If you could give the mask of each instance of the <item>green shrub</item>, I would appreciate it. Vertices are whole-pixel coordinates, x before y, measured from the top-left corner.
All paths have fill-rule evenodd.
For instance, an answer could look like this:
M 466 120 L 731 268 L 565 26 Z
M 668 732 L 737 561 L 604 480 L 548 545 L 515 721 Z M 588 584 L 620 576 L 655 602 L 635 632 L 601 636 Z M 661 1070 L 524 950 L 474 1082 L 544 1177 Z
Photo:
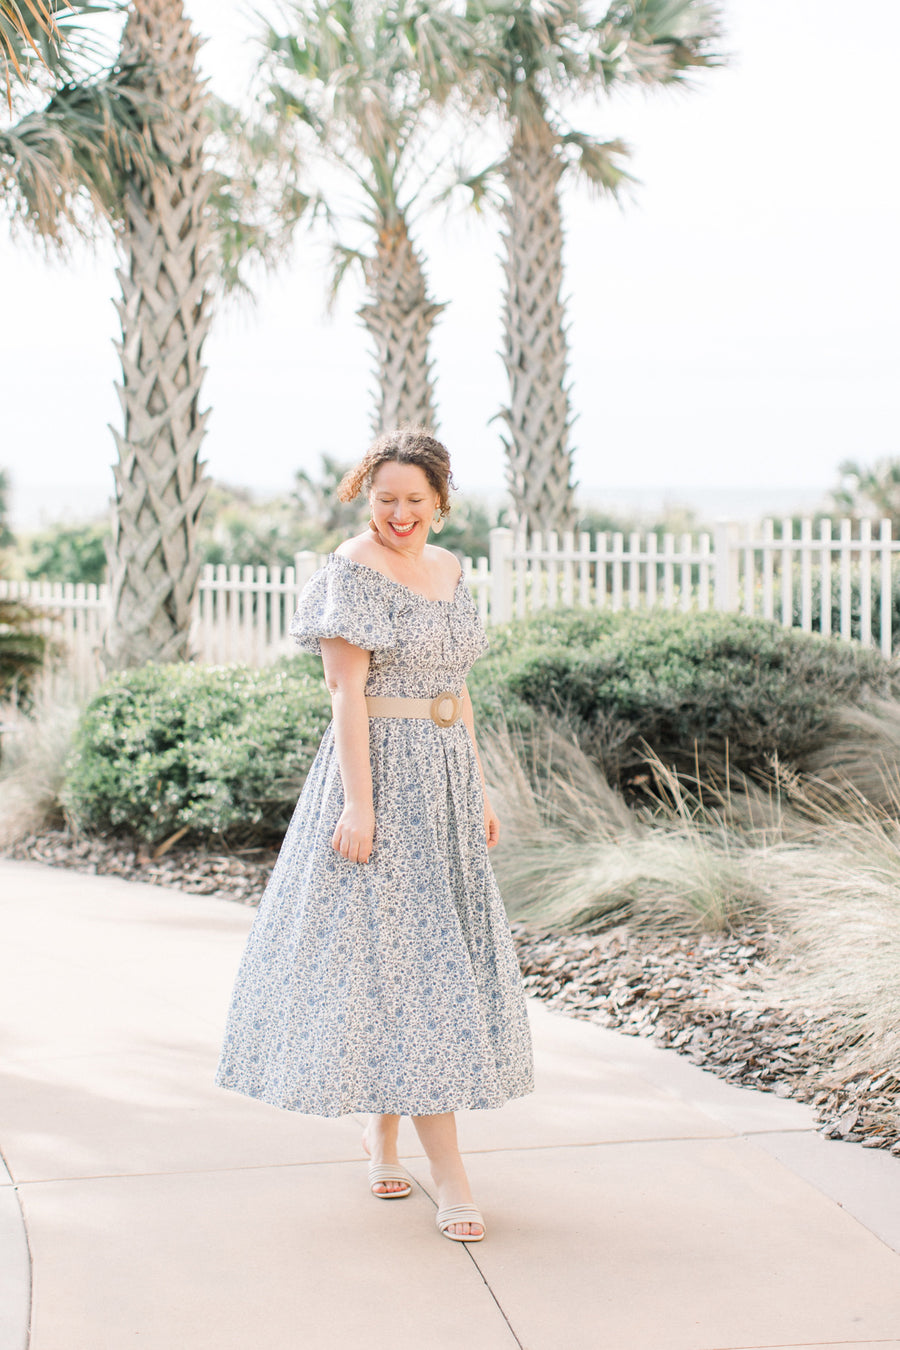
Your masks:
M 490 649 L 488 661 L 511 655 L 519 655 L 524 651 L 588 646 L 618 629 L 626 616 L 624 612 L 614 613 L 607 609 L 572 609 L 543 610 L 525 619 L 515 621 L 489 629 Z
M 32 536 L 27 542 L 28 550 L 25 563 L 25 574 L 28 579 L 93 584 L 102 584 L 106 578 L 107 564 L 106 547 L 111 531 L 107 522 L 70 526 L 59 526 Z
M 216 834 L 269 839 L 283 834 L 331 711 L 318 662 L 300 658 L 261 670 L 187 665 L 149 666 L 113 677 L 90 702 L 79 724 L 63 790 L 63 804 L 76 826 L 91 831 L 129 833 L 154 844 L 183 829 L 198 837 Z
M 552 653 L 587 647 L 614 631 L 621 616 L 606 610 L 572 609 L 545 610 L 526 619 L 498 626 L 489 630 L 490 650 L 472 669 L 466 681 L 478 722 L 499 720 L 508 725 L 528 725 L 531 719 L 529 705 L 512 693 L 510 681 L 528 660 Z
M 521 709 L 542 710 L 568 717 L 583 744 L 617 781 L 644 761 L 644 741 L 664 760 L 689 769 L 694 763 L 719 765 L 727 750 L 731 764 L 747 771 L 764 766 L 773 754 L 797 763 L 829 738 L 837 705 L 891 693 L 893 668 L 874 651 L 733 614 L 705 613 L 682 614 L 657 611 L 583 616 L 569 612 L 507 627 L 475 680 L 479 705 L 490 717 L 492 709 L 511 710 L 512 721 L 521 720 Z

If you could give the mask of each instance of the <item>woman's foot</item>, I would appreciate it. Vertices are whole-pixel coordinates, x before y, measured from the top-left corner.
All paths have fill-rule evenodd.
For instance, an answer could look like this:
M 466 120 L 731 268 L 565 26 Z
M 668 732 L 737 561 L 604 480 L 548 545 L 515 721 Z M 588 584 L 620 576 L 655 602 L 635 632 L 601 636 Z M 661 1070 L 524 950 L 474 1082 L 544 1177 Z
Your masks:
M 473 1205 L 458 1205 L 438 1210 L 436 1217 L 437 1226 L 442 1235 L 453 1241 L 466 1243 L 481 1241 L 485 1235 L 481 1212 Z
M 461 1158 L 458 1154 L 456 1159 L 444 1162 L 441 1166 L 431 1165 L 431 1171 L 438 1193 L 438 1211 L 460 1205 L 473 1206 L 473 1199 L 467 1176 Z M 484 1224 L 472 1221 L 450 1223 L 442 1229 L 445 1235 L 457 1239 L 469 1238 L 477 1241 L 484 1236 Z
M 428 1157 L 432 1176 L 437 1190 L 439 1212 L 456 1205 L 472 1206 L 471 1191 L 458 1146 L 455 1116 L 453 1111 L 439 1114 L 413 1117 L 413 1123 Z M 456 1240 L 477 1240 L 484 1235 L 484 1225 L 471 1219 L 461 1219 L 446 1224 L 442 1229 L 445 1235 Z
M 387 1164 L 400 1167 L 397 1146 L 399 1116 L 372 1116 L 363 1132 L 361 1145 L 373 1164 Z M 373 1193 L 379 1197 L 400 1196 L 409 1194 L 411 1189 L 409 1182 L 399 1179 L 372 1181 L 371 1188 Z

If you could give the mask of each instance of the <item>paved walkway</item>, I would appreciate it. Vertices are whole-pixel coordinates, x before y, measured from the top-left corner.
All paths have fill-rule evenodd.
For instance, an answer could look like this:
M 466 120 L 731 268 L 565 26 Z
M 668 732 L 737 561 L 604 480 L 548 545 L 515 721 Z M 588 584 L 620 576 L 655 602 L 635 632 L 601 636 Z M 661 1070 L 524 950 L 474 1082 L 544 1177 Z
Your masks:
M 497 1112 L 461 1113 L 461 1138 L 489 1232 L 485 1243 L 467 1249 L 437 1235 L 430 1178 L 407 1121 L 403 1152 L 421 1188 L 403 1202 L 381 1203 L 368 1196 L 356 1118 L 327 1122 L 285 1113 L 216 1090 L 211 1083 L 226 1000 L 252 912 L 233 903 L 0 860 L 0 1146 L 9 1174 L 0 1167 L 0 1350 L 461 1350 L 722 1350 L 832 1346 L 900 1350 L 900 1163 L 884 1154 L 821 1140 L 804 1106 L 728 1086 L 665 1051 L 532 1006 L 539 1085 L 534 1095 Z

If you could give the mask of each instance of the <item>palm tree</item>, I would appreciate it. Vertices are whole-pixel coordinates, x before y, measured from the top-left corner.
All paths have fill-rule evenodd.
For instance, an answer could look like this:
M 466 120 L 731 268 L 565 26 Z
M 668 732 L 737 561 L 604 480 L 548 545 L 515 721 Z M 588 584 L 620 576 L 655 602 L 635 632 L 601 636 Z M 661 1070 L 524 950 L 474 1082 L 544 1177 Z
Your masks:
M 51 244 L 65 247 L 74 234 L 92 235 L 111 224 L 123 252 L 120 298 L 123 432 L 117 433 L 116 520 L 111 561 L 112 612 L 106 647 L 110 663 L 125 666 L 186 656 L 198 569 L 197 520 L 206 490 L 199 458 L 206 414 L 199 412 L 202 344 L 210 321 L 210 279 L 215 269 L 228 286 L 242 285 L 241 263 L 251 253 L 274 262 L 295 214 L 306 204 L 295 185 L 297 164 L 268 129 L 205 97 L 195 69 L 196 43 L 179 0 L 132 0 L 117 60 L 109 60 L 83 17 L 124 8 L 120 0 L 0 0 L 0 70 L 9 107 L 22 115 L 0 134 L 0 202 L 12 220 Z M 282 223 L 267 206 L 273 180 L 278 189 Z M 204 156 L 211 146 L 217 163 L 208 169 Z M 209 254 L 213 226 L 218 259 Z
M 283 115 L 301 123 L 324 160 L 339 171 L 339 183 L 350 192 L 349 212 L 368 240 L 363 247 L 336 246 L 335 291 L 348 266 L 360 266 L 369 297 L 358 313 L 375 345 L 378 399 L 373 423 L 375 432 L 407 422 L 436 426 L 434 387 L 429 345 L 433 327 L 444 306 L 430 298 L 422 257 L 411 236 L 410 215 L 427 182 L 424 120 L 429 98 L 410 61 L 404 29 L 429 11 L 427 0 L 417 8 L 403 0 L 374 5 L 361 0 L 293 0 L 289 8 L 294 21 L 290 32 L 280 33 L 270 26 L 266 40 L 270 49 L 275 100 Z M 333 225 L 337 214 L 318 201 Z
M 508 137 L 503 158 L 467 181 L 478 196 L 499 178 L 504 250 L 503 356 L 509 383 L 509 404 L 498 414 L 506 424 L 507 471 L 517 526 L 529 529 L 565 529 L 575 522 L 570 445 L 571 416 L 562 257 L 561 179 L 565 173 L 578 173 L 595 191 L 615 194 L 630 179 L 625 169 L 628 149 L 620 140 L 602 141 L 569 125 L 563 107 L 577 93 L 608 91 L 612 85 L 632 82 L 650 84 L 677 82 L 690 67 L 709 65 L 715 60 L 711 47 L 720 30 L 714 6 L 701 0 L 618 0 L 599 21 L 592 20 L 583 0 L 466 0 L 470 38 L 459 54 L 464 91 L 471 105 L 479 109 L 499 109 Z
M 196 534 L 207 485 L 199 455 L 208 414 L 199 407 L 204 370 L 200 354 L 210 324 L 213 260 L 209 206 L 214 179 L 205 161 L 206 96 L 195 66 L 198 43 L 180 0 L 133 0 L 122 38 L 121 64 L 133 72 L 132 79 L 164 111 L 144 128 L 152 153 L 144 172 L 132 172 L 125 182 L 120 243 L 124 260 L 118 274 L 122 291 L 117 307 L 122 329 L 120 399 L 124 417 L 123 432 L 113 431 L 117 447 L 114 535 L 110 559 L 111 621 L 107 637 L 107 658 L 117 668 L 186 658 L 200 561 Z

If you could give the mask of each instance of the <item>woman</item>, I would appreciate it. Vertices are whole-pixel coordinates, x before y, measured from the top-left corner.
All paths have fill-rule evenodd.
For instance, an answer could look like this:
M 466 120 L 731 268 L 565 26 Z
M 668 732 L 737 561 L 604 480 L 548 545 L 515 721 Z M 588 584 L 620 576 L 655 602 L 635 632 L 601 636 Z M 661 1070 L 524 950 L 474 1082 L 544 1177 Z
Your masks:
M 428 1157 L 438 1194 L 437 1227 L 452 1241 L 479 1241 L 485 1234 L 458 1149 L 454 1110 L 495 1108 L 532 1090 L 532 1054 L 520 973 L 487 851 L 498 840 L 499 824 L 484 791 L 465 676 L 487 644 L 455 556 L 427 541 L 449 512 L 450 466 L 446 449 L 423 429 L 407 428 L 380 437 L 338 490 L 345 502 L 366 490 L 372 515 L 367 531 L 341 545 L 305 588 L 290 630 L 303 649 L 321 654 L 334 710 L 260 906 L 238 973 L 217 1081 L 221 1085 L 284 1108 L 324 1116 L 369 1112 L 364 1138 L 372 1193 L 382 1199 L 403 1199 L 413 1187 L 396 1154 L 399 1116 L 409 1113 Z

